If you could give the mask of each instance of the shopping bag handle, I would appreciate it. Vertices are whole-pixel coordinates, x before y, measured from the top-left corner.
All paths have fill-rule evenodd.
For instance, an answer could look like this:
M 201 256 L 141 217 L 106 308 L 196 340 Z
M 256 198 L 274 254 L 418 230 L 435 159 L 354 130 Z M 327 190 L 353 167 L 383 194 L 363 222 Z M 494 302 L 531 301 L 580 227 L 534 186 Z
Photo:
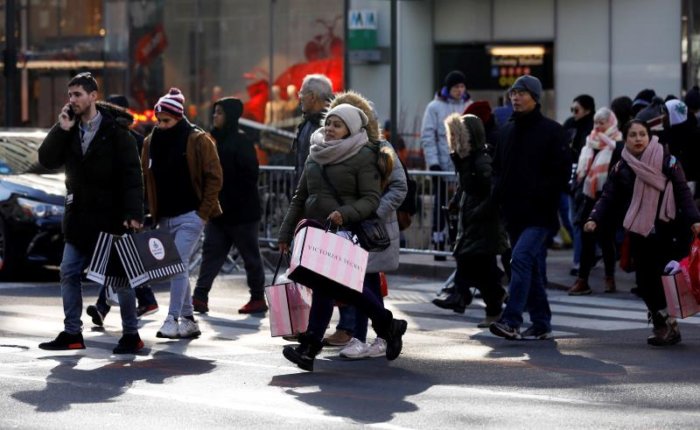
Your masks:
M 280 253 L 276 267 L 272 280 L 272 284 L 270 285 L 275 285 L 276 283 L 280 268 L 281 268 L 282 259 L 284 258 L 285 254 L 286 253 L 281 252 Z M 289 256 L 287 254 L 287 260 L 289 264 L 291 260 Z

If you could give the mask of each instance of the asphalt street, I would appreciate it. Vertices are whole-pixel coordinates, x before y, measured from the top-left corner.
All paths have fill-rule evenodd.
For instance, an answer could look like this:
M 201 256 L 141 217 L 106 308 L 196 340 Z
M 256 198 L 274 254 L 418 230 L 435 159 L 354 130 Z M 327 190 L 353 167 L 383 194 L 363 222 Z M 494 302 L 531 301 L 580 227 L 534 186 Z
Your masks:
M 54 337 L 63 326 L 58 284 L 54 282 L 0 283 L 0 428 L 46 429 L 163 428 L 386 428 L 390 429 L 449 428 L 697 428 L 700 419 L 700 317 L 681 321 L 683 343 L 663 350 L 645 345 L 650 330 L 642 302 L 628 293 L 572 297 L 559 290 L 549 290 L 554 317 L 555 341 L 507 342 L 475 327 L 483 315 L 483 303 L 477 299 L 463 315 L 439 309 L 430 303 L 441 283 L 414 277 L 391 276 L 387 307 L 410 323 L 402 355 L 391 363 L 382 358 L 352 361 L 339 358 L 337 349 L 323 349 L 313 373 L 304 372 L 285 360 L 280 352 L 286 341 L 270 337 L 267 317 L 238 315 L 235 310 L 248 299 L 244 276 L 236 274 L 219 277 L 212 292 L 209 315 L 198 316 L 203 336 L 190 341 L 157 339 L 155 335 L 167 312 L 168 294 L 163 288 L 156 288 L 161 311 L 142 319 L 140 332 L 147 349 L 135 356 L 115 356 L 110 353 L 121 333 L 117 308 L 108 315 L 104 329 L 93 327 L 88 316 L 83 317 L 87 349 L 73 352 L 51 352 L 38 349 L 37 344 Z M 85 306 L 95 301 L 97 286 L 90 283 L 84 288 Z

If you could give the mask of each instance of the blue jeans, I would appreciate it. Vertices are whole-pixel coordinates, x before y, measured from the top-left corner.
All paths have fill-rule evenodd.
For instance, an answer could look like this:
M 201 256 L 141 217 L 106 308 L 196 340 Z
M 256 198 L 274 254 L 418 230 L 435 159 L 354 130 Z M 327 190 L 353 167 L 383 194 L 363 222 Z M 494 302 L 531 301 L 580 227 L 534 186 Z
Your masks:
M 83 304 L 81 278 L 82 273 L 89 263 L 91 256 L 83 253 L 69 243 L 65 243 L 60 270 L 60 278 L 61 292 L 64 310 L 64 330 L 69 333 L 74 334 L 80 333 L 82 329 L 81 317 Z M 118 289 L 123 334 L 138 333 L 138 323 L 136 311 L 135 294 L 132 288 Z
M 519 328 L 523 322 L 523 313 L 527 310 L 530 315 L 530 319 L 534 327 L 551 331 L 551 312 L 546 293 L 542 270 L 545 263 L 547 240 L 551 231 L 545 227 L 529 227 L 520 232 L 509 232 L 512 245 L 512 277 L 509 288 L 510 297 L 502 316 L 501 321 L 515 328 Z
M 191 211 L 184 214 L 173 217 L 164 217 L 159 220 L 158 225 L 158 229 L 168 231 L 173 237 L 177 250 L 186 269 L 188 269 L 191 256 L 204 228 L 205 221 L 199 217 L 195 211 Z M 169 315 L 173 315 L 177 319 L 181 316 L 193 316 L 193 309 L 191 295 L 191 289 L 189 281 L 189 269 L 184 272 L 163 283 L 169 286 L 170 296 Z

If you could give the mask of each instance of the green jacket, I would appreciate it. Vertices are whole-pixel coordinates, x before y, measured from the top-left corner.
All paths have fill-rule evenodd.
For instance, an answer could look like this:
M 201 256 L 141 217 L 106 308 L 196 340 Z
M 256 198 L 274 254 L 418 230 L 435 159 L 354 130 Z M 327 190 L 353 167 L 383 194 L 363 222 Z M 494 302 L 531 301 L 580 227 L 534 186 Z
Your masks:
M 281 242 L 290 243 L 294 235 L 294 230 L 298 222 L 303 219 L 314 219 L 325 224 L 326 219 L 331 212 L 338 210 L 343 218 L 344 226 L 363 220 L 369 216 L 378 209 L 381 194 L 380 175 L 377 166 L 377 152 L 368 145 L 354 156 L 340 163 L 325 166 L 328 178 L 335 188 L 345 204 L 341 208 L 337 201 L 332 190 L 321 175 L 321 165 L 308 157 L 294 196 L 280 229 L 279 238 Z

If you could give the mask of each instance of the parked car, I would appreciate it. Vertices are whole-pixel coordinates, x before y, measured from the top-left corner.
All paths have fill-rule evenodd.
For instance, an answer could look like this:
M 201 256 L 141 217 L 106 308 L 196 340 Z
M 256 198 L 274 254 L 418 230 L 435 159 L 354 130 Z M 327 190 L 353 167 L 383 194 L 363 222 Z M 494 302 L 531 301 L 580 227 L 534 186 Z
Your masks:
M 9 130 L 0 132 L 0 278 L 5 280 L 15 278 L 27 269 L 40 265 L 60 265 L 63 248 L 63 240 L 61 225 L 64 213 L 65 189 L 65 175 L 60 171 L 47 170 L 38 163 L 38 149 L 46 135 L 46 131 L 34 130 Z

